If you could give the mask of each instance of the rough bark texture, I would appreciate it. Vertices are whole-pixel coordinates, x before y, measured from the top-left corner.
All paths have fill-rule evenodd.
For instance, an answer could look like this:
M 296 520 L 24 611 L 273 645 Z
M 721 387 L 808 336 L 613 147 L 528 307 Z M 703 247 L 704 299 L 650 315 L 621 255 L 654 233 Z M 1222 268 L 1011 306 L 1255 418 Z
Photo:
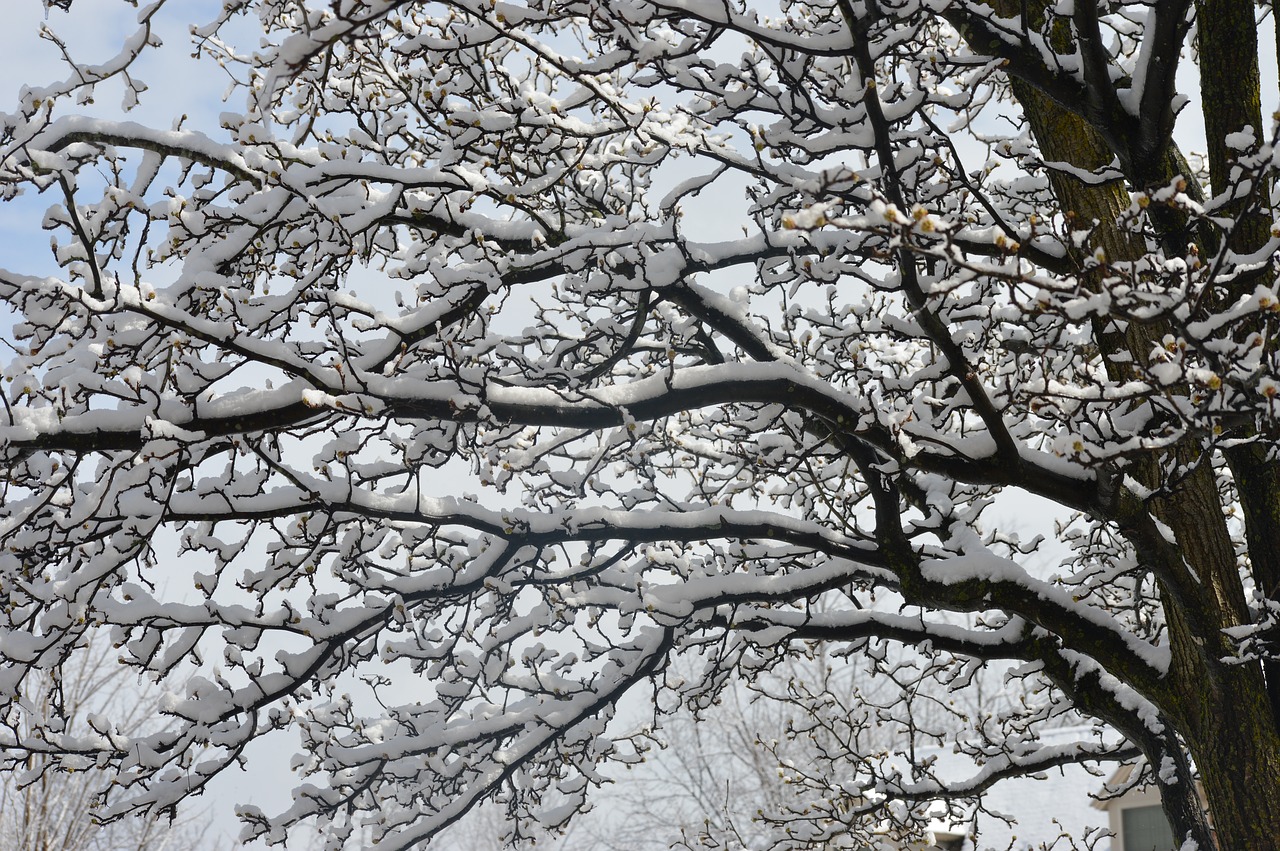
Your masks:
M 561 826 L 607 763 L 642 759 L 649 731 L 614 742 L 613 707 L 651 685 L 656 707 L 707 708 L 729 684 L 815 654 L 815 641 L 899 687 L 888 705 L 858 716 L 822 687 L 777 698 L 811 716 L 813 775 L 766 820 L 772 830 L 811 830 L 786 848 L 884 843 L 882 815 L 905 801 L 900 827 L 914 839 L 934 817 L 938 797 L 965 802 L 1002 778 L 1145 756 L 1174 829 L 1202 851 L 1277 849 L 1280 829 L 1280 640 L 1280 364 L 1271 162 L 1248 150 L 1262 136 L 1255 9 L 1249 0 L 952 0 L 939 4 L 848 0 L 778 5 L 786 20 L 765 20 L 750 3 L 533 3 L 513 16 L 488 4 L 242 1 L 223 17 L 256 16 L 268 28 L 262 51 L 214 53 L 242 70 L 248 113 L 226 113 L 218 137 L 61 114 L 102 72 L 82 65 L 60 95 L 28 87 L 21 110 L 0 117 L 0 196 L 63 195 L 43 217 L 60 275 L 0 273 L 0 298 L 17 317 L 0 413 L 0 707 L 0 771 L 40 754 L 52 773 L 95 763 L 122 778 L 102 792 L 104 814 L 163 810 L 235 764 L 259 736 L 304 730 L 308 781 L 281 815 L 244 809 L 252 836 L 282 837 L 304 818 L 332 825 L 338 841 L 369 827 L 380 847 L 415 848 L 490 798 L 507 807 L 516 832 Z M 106 631 L 128 667 L 182 689 L 155 738 L 79 734 L 61 702 L 27 700 L 21 679 L 56 668 Z M 972 686 L 985 666 L 1013 663 L 1034 691 L 972 725 L 979 776 L 954 783 L 865 750 L 863 734 L 886 722 L 915 734 L 914 706 Z M 1045 579 L 1031 541 L 980 517 L 998 494 L 1020 490 L 1074 513 L 1058 575 Z M 1173 144 L 1178 63 L 1199 63 L 1212 184 L 1203 187 Z M 681 229 L 682 202 L 742 178 L 748 191 L 744 237 L 706 243 Z M 431 702 L 336 701 L 331 687 L 390 661 L 421 676 Z M 172 530 L 214 573 L 192 572 L 196 590 L 162 595 L 153 540 Z M 1060 749 L 1031 745 L 1043 727 L 1079 713 L 1121 732 Z M 521 508 L 484 507 L 433 474 L 461 465 L 491 494 L 521 489 Z M 717 166 L 653 203 L 675 157 Z M 341 291 L 372 270 L 388 285 L 371 301 Z M 760 309 L 715 289 L 742 273 Z M 145 282 L 142 256 L 152 269 L 181 268 L 170 287 Z M 205 646 L 220 643 L 228 676 L 210 677 Z M 700 678 L 665 676 L 675 659 L 705 664 Z M 232 385 L 239 374 L 286 382 L 268 391 Z M 969 145 L 990 147 L 983 170 L 966 168 Z M 914 656 L 891 660 L 883 645 L 915 647 Z M 198 29 L 197 45 L 214 44 L 220 25 Z M 989 132 L 1020 108 L 1026 124 Z M 553 559 L 582 552 L 578 567 L 551 567 Z M 574 39 L 589 58 L 558 55 Z M 743 44 L 737 66 L 716 55 Z
M 1173 659 L 1162 707 L 1199 768 L 1219 849 L 1280 849 L 1280 740 L 1276 721 L 1280 698 L 1280 672 L 1273 666 L 1227 664 L 1232 652 L 1222 630 L 1249 621 L 1248 607 L 1211 463 L 1192 438 L 1165 455 L 1146 458 L 1128 472 L 1159 494 L 1144 508 L 1174 531 L 1183 563 L 1160 563 L 1160 557 L 1144 550 L 1140 530 L 1128 530 L 1140 557 L 1151 558 L 1169 625 Z M 1120 134 L 1103 134 L 1026 80 L 1014 78 L 1012 86 L 1045 159 L 1096 171 L 1115 162 L 1126 165 L 1126 181 L 1088 184 L 1059 171 L 1050 180 L 1067 218 L 1081 228 L 1095 222 L 1089 250 L 1101 249 L 1109 261 L 1138 260 L 1148 250 L 1139 237 L 1116 226 L 1117 217 L 1130 206 L 1130 187 L 1143 189 L 1184 176 L 1197 189 L 1175 147 L 1158 162 L 1136 167 L 1105 141 Z M 1256 28 L 1252 5 L 1246 0 L 1211 0 L 1197 4 L 1202 94 L 1214 194 L 1226 191 L 1236 152 L 1226 143 L 1231 133 L 1261 128 Z M 1252 572 L 1259 587 L 1273 599 L 1280 588 L 1280 481 L 1272 447 L 1252 442 L 1226 452 L 1244 510 Z M 1123 327 L 1094 325 L 1099 349 L 1113 378 L 1122 378 L 1130 361 L 1144 361 L 1169 328 L 1159 323 Z M 1185 779 L 1163 786 L 1164 809 L 1179 836 L 1192 836 L 1204 848 L 1210 841 L 1196 796 Z M 1232 199 L 1224 208 L 1240 222 L 1228 239 L 1230 250 L 1241 253 L 1257 250 L 1268 238 L 1268 225 L 1248 196 Z M 1176 216 L 1152 216 L 1170 246 L 1191 236 Z M 1223 300 L 1250 289 L 1271 269 L 1264 267 L 1255 275 L 1223 283 Z M 1155 743 L 1140 744 L 1151 761 L 1161 758 Z M 1199 235 L 1203 254 L 1219 250 Z M 1085 280 L 1099 287 L 1100 271 Z
M 1200 706 L 1189 706 L 1188 737 L 1200 768 L 1223 848 L 1280 848 L 1280 744 L 1280 667 L 1268 662 L 1264 684 L 1263 672 L 1251 666 L 1225 671 L 1221 701 L 1205 701 L 1202 688 Z M 1260 105 L 1257 28 L 1253 4 L 1245 0 L 1204 0 L 1197 4 L 1201 82 L 1212 189 L 1215 195 L 1228 191 L 1236 152 L 1228 142 L 1230 134 L 1246 132 L 1261 142 L 1264 128 Z M 1245 515 L 1247 539 L 1253 578 L 1262 593 L 1275 600 L 1280 578 L 1280 484 L 1273 447 L 1252 443 L 1225 450 Z M 1237 220 L 1228 247 L 1241 254 L 1255 251 L 1267 242 L 1269 222 L 1257 212 L 1256 200 L 1271 191 L 1267 183 L 1259 183 L 1250 194 L 1231 198 L 1224 209 Z M 1261 278 L 1272 278 L 1273 265 L 1264 263 L 1256 273 L 1223 283 L 1228 299 L 1252 289 Z
M 1203 110 L 1213 189 L 1215 196 L 1228 191 L 1235 153 L 1226 143 L 1227 135 L 1247 130 L 1261 142 L 1264 124 L 1261 110 L 1257 36 L 1252 4 L 1239 0 L 1209 0 L 1198 5 L 1202 95 L 1205 103 L 1215 107 Z M 1244 513 L 1252 574 L 1261 593 L 1271 600 L 1280 599 L 1280 471 L 1277 467 L 1274 447 L 1254 442 L 1230 448 L 1224 454 L 1233 474 Z M 1229 247 L 1242 254 L 1257 251 L 1269 239 L 1269 221 L 1256 210 L 1255 202 L 1271 190 L 1262 182 L 1251 194 L 1232 199 L 1224 208 L 1239 220 Z M 1227 285 L 1225 297 L 1232 297 L 1274 277 L 1274 263 Z M 1268 662 L 1266 670 L 1273 715 L 1280 720 L 1280 665 Z M 1262 329 L 1248 328 L 1251 333 L 1262 333 Z M 1277 342 L 1268 336 L 1269 346 Z

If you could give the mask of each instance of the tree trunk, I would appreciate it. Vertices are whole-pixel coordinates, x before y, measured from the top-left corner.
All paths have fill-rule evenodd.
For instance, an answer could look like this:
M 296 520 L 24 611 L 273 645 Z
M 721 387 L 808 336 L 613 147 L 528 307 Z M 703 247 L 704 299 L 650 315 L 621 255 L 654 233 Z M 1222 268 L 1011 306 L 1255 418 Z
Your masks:
M 1157 700 L 1188 748 L 1199 771 L 1221 851 L 1280 849 L 1280 742 L 1272 702 L 1280 691 L 1280 677 L 1264 678 L 1261 663 L 1228 664 L 1234 650 L 1221 630 L 1249 622 L 1250 615 L 1215 476 L 1198 443 L 1189 437 L 1162 459 L 1151 457 L 1127 470 L 1148 488 L 1170 487 L 1168 464 L 1196 467 L 1164 496 L 1142 507 L 1174 531 L 1183 564 L 1152 563 L 1168 621 L 1173 658 L 1164 701 Z M 1225 137 L 1249 125 L 1259 131 L 1256 61 L 1249 74 L 1247 42 L 1235 42 L 1246 29 L 1257 43 L 1251 5 L 1245 0 L 1198 3 L 1204 96 L 1215 190 L 1231 168 Z M 1243 505 L 1255 577 L 1270 596 L 1280 582 L 1280 477 L 1269 449 L 1246 443 L 1230 456 Z M 1011 83 L 1045 159 L 1093 170 L 1112 164 L 1116 154 L 1084 120 L 1016 78 Z M 1116 227 L 1116 217 L 1130 206 L 1129 189 L 1119 181 L 1089 185 L 1063 173 L 1053 173 L 1050 180 L 1063 211 L 1084 227 L 1097 221 L 1088 253 L 1100 248 L 1110 261 L 1138 260 L 1148 252 L 1141 239 Z M 1093 330 L 1112 379 L 1126 378 L 1131 363 L 1144 364 L 1155 345 L 1170 329 L 1161 324 L 1119 326 L 1097 322 Z M 1202 848 L 1210 843 L 1188 783 L 1163 784 L 1164 809 L 1179 836 L 1197 838 Z M 1232 236 L 1230 248 L 1246 252 L 1264 243 L 1270 223 L 1248 210 L 1247 198 L 1230 206 L 1243 220 Z M 1133 183 L 1167 182 L 1185 172 L 1185 164 L 1172 144 L 1163 162 L 1143 175 L 1127 175 Z M 1153 765 L 1162 762 L 1158 753 L 1147 753 Z M 1232 291 L 1254 283 L 1236 281 Z M 1098 275 L 1084 284 L 1098 287 Z
M 1212 697 L 1188 686 L 1189 703 L 1197 714 L 1194 732 L 1183 730 L 1200 773 L 1219 849 L 1226 851 L 1280 851 L 1280 746 L 1270 716 L 1269 702 L 1257 683 L 1256 670 L 1241 669 L 1243 683 L 1234 683 L 1235 672 L 1225 672 L 1223 685 Z
M 1249 129 L 1260 143 L 1263 138 L 1257 34 L 1253 6 L 1249 0 L 1201 0 L 1198 5 L 1202 100 L 1215 108 L 1204 110 L 1212 189 L 1216 196 L 1230 190 L 1233 150 L 1224 142 L 1229 134 Z M 1280 468 L 1274 447 L 1265 442 L 1240 443 L 1223 451 L 1236 484 L 1244 516 L 1251 571 L 1258 590 L 1272 601 L 1280 600 Z M 1235 199 L 1223 209 L 1237 221 L 1229 247 L 1241 253 L 1255 252 L 1269 240 L 1271 223 L 1269 217 L 1262 215 L 1256 202 L 1270 194 L 1270 186 L 1263 181 L 1251 195 Z M 1222 298 L 1233 299 L 1257 285 L 1275 280 L 1275 264 L 1234 281 Z M 1280 666 L 1274 661 L 1264 662 L 1273 717 L 1280 721 Z M 1251 322 L 1236 332 L 1242 335 L 1262 330 Z

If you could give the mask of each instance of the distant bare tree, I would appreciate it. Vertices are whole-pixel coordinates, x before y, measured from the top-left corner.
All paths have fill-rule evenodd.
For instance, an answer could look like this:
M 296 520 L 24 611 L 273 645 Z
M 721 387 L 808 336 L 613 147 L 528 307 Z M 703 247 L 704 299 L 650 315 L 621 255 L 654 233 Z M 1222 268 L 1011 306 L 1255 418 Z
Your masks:
M 662 849 L 735 849 L 764 847 L 792 819 L 807 818 L 821 789 L 837 808 L 867 803 L 856 795 L 839 795 L 841 787 L 871 788 L 886 765 L 914 766 L 933 782 L 929 753 L 963 741 L 976 759 L 988 740 L 999 735 L 997 718 L 1020 717 L 1042 729 L 1081 721 L 1079 716 L 1032 694 L 1017 681 L 1005 683 L 1005 669 L 975 671 L 959 690 L 935 683 L 928 659 L 910 653 L 872 651 L 869 665 L 851 664 L 814 645 L 806 656 L 784 659 L 750 681 L 722 689 L 697 713 L 659 713 L 651 747 L 637 741 L 637 750 L 646 751 L 646 766 L 616 794 L 606 794 L 606 818 L 590 820 L 567 847 L 575 851 L 658 851 Z M 947 815 L 945 802 L 940 800 L 884 812 L 873 830 L 841 839 L 859 849 L 878 841 L 894 849 L 909 847 L 937 819 Z M 968 797 L 951 812 L 957 824 L 973 815 Z M 906 681 L 917 681 L 919 688 L 902 688 Z
M 78 771 L 66 766 L 55 771 L 41 754 L 9 748 L 15 739 L 24 739 L 33 732 L 27 707 L 61 706 L 68 732 L 80 728 L 88 735 L 105 732 L 100 716 L 110 713 L 113 732 L 132 734 L 142 731 L 157 715 L 159 697 L 154 690 L 132 678 L 113 659 L 113 648 L 100 642 L 83 655 L 77 655 L 55 671 L 31 680 L 25 692 L 26 702 L 11 705 L 0 724 L 4 764 L 17 770 L 0 775 L 0 848 L 11 851 L 204 851 L 225 846 L 227 842 L 210 830 L 212 824 L 202 809 L 171 819 L 148 817 L 124 818 L 104 824 L 95 819 L 94 808 L 105 779 L 91 761 Z

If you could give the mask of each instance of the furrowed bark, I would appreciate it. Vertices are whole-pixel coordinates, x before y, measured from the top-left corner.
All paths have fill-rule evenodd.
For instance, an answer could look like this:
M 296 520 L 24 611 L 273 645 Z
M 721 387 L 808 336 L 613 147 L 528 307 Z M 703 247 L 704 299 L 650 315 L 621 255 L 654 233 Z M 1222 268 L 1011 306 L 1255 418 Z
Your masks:
M 1202 0 L 1198 4 L 1201 83 L 1204 102 L 1215 106 L 1204 111 L 1212 190 L 1216 196 L 1231 190 L 1231 168 L 1239 152 L 1226 143 L 1232 133 L 1251 133 L 1257 143 L 1262 141 L 1263 126 L 1257 32 L 1252 4 L 1244 0 Z M 1234 478 L 1243 510 L 1251 568 L 1257 588 L 1268 600 L 1280 601 L 1280 468 L 1271 442 L 1251 431 L 1252 441 L 1223 450 Z M 1251 194 L 1233 198 L 1224 204 L 1224 212 L 1237 221 L 1227 248 L 1240 253 L 1253 253 L 1264 246 L 1270 235 L 1271 221 L 1258 211 L 1255 201 L 1267 198 L 1271 187 L 1263 181 Z M 1274 280 L 1274 263 L 1224 284 L 1223 302 L 1251 291 L 1256 284 Z M 1274 724 L 1280 722 L 1280 665 L 1274 659 L 1264 662 Z M 1239 333 L 1262 333 L 1255 323 L 1247 324 Z
M 1183 563 L 1151 563 L 1166 612 L 1173 658 L 1162 706 L 1189 748 L 1201 775 L 1219 848 L 1274 849 L 1280 835 L 1280 741 L 1276 728 L 1280 676 L 1256 663 L 1228 664 L 1233 651 L 1222 630 L 1249 622 L 1250 616 L 1213 469 L 1202 445 L 1191 434 L 1162 458 L 1154 453 L 1126 471 L 1157 494 L 1142 509 L 1173 530 Z M 1122 128 L 1096 128 L 1025 78 L 1011 74 L 1012 88 L 1045 159 L 1095 171 L 1119 162 L 1127 180 L 1088 184 L 1060 171 L 1050 174 L 1051 185 L 1069 221 L 1093 229 L 1088 250 L 1101 249 L 1110 263 L 1137 260 L 1148 252 L 1141 238 L 1116 226 L 1117 219 L 1130 205 L 1129 188 L 1155 188 L 1183 176 L 1190 192 L 1200 194 L 1171 142 L 1157 162 L 1138 163 L 1114 143 L 1124 136 Z M 1248 128 L 1261 129 L 1253 6 L 1244 0 L 1210 0 L 1197 3 L 1203 96 L 1214 194 L 1227 191 L 1233 156 L 1227 137 Z M 1243 503 L 1253 572 L 1257 583 L 1270 597 L 1280 585 L 1280 478 L 1267 445 L 1254 442 L 1226 452 Z M 1132 364 L 1143 364 L 1169 328 L 1166 323 L 1116 325 L 1095 320 L 1094 332 L 1111 378 L 1127 378 Z M 1213 847 L 1189 783 L 1163 786 L 1163 806 L 1178 835 L 1194 837 L 1202 848 Z M 1255 197 L 1231 198 L 1223 211 L 1239 221 L 1227 237 L 1227 249 L 1242 253 L 1259 249 L 1269 237 L 1269 222 L 1256 212 Z M 1189 232 L 1184 218 L 1162 212 L 1151 217 L 1167 251 L 1175 252 L 1194 237 L 1206 256 L 1215 249 L 1211 235 Z M 1222 301 L 1250 289 L 1273 270 L 1265 269 L 1227 284 Z M 1011 18 L 1027 10 L 999 1 L 995 8 Z M 1083 275 L 1086 286 L 1100 287 L 1103 268 Z
M 1197 4 L 1202 98 L 1207 107 L 1204 112 L 1212 189 L 1216 197 L 1231 191 L 1236 157 L 1254 150 L 1263 139 L 1257 29 L 1253 4 L 1245 0 L 1201 0 Z M 1229 720 L 1211 712 L 1205 719 L 1202 765 L 1219 762 L 1222 771 L 1204 771 L 1207 794 L 1224 799 L 1236 797 L 1236 808 L 1222 830 L 1271 818 L 1280 811 L 1280 743 L 1280 664 L 1270 658 L 1264 662 L 1267 692 L 1266 704 L 1250 691 L 1248 705 L 1222 707 L 1233 718 Z M 1250 565 L 1257 590 L 1272 602 L 1280 598 L 1280 467 L 1271 441 L 1251 429 L 1241 436 L 1253 440 L 1223 450 L 1234 478 L 1244 516 Z M 1222 211 L 1235 221 L 1225 249 L 1244 254 L 1258 251 L 1269 241 L 1271 220 L 1259 211 L 1259 201 L 1266 202 L 1271 186 L 1259 180 L 1248 194 L 1238 193 L 1224 201 Z M 1230 301 L 1275 278 L 1274 261 L 1222 284 L 1222 300 Z M 1240 799 L 1235 788 L 1214 789 L 1223 774 L 1237 777 L 1254 791 Z M 1224 735 L 1238 723 L 1252 727 L 1250 736 Z M 1261 847 L 1278 847 L 1274 829 L 1268 837 L 1257 837 Z M 1248 323 L 1238 333 L 1242 335 L 1265 333 L 1256 323 Z M 1252 135 L 1254 144 L 1241 151 L 1240 138 Z M 1238 753 L 1256 743 L 1258 753 Z M 1265 344 L 1275 345 L 1275 340 L 1268 335 Z M 1232 134 L 1240 134 L 1231 145 Z
M 1063 210 L 1083 227 L 1093 222 L 1093 248 L 1100 248 L 1110 260 L 1123 262 L 1140 258 L 1146 250 L 1139 237 L 1116 226 L 1117 217 L 1130 206 L 1128 192 L 1120 181 L 1089 185 L 1062 172 L 1054 172 L 1050 179 Z M 1013 80 L 1013 88 L 1045 158 L 1092 171 L 1111 164 L 1115 156 L 1085 122 L 1022 81 Z M 1144 361 L 1165 329 L 1131 322 L 1126 328 L 1095 320 L 1093 329 L 1108 372 L 1117 381 L 1131 375 L 1131 363 Z M 1213 848 L 1212 839 L 1192 783 L 1181 777 L 1178 782 L 1161 787 L 1163 808 L 1177 835 L 1193 837 L 1204 848 Z M 1190 668 L 1203 661 L 1201 654 L 1193 652 L 1200 637 L 1191 635 L 1187 615 L 1167 603 L 1171 632 L 1182 636 L 1174 641 L 1189 656 Z M 1157 573 L 1166 600 L 1195 596 L 1192 588 L 1174 588 L 1192 583 L 1181 565 L 1164 564 Z M 1162 522 L 1170 523 L 1181 544 L 1191 531 L 1184 521 L 1198 524 L 1198 517 L 1170 516 L 1175 512 L 1163 511 Z M 1157 488 L 1158 466 L 1147 462 L 1143 485 Z M 1223 524 L 1210 524 L 1212 537 L 1219 550 L 1226 534 Z M 1101 269 L 1086 275 L 1088 285 L 1099 287 Z M 1208 482 L 1196 480 L 1197 491 L 1207 488 L 1216 497 L 1211 476 Z M 1175 761 L 1185 768 L 1186 759 Z M 1215 499 L 1213 509 L 1221 516 Z M 1204 621 L 1203 614 L 1193 620 Z

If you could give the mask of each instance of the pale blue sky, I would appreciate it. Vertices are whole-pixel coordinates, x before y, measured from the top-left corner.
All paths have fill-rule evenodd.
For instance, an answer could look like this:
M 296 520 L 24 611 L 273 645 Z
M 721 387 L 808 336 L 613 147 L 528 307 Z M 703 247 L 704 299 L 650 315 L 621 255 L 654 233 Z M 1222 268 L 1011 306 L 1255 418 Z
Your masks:
M 41 0 L 8 0 L 0 40 L 0 113 L 12 110 L 24 85 L 43 86 L 70 76 L 55 44 L 39 35 L 44 25 L 64 41 L 77 61 L 93 64 L 115 57 L 122 40 L 137 29 L 137 10 L 122 0 L 74 0 L 70 14 L 53 8 L 46 14 Z M 216 115 L 224 108 L 220 100 L 227 81 L 211 63 L 200 66 L 189 58 L 188 26 L 212 18 L 220 4 L 207 0 L 171 0 L 159 15 L 157 29 L 166 44 L 162 61 L 140 62 L 136 72 L 150 87 L 129 119 L 167 128 L 176 117 L 186 112 L 201 127 L 216 127 Z M 249 772 L 228 771 L 212 785 L 212 795 L 193 802 L 193 808 L 208 807 L 216 834 L 233 838 L 240 829 L 233 815 L 235 803 L 250 801 L 272 812 L 288 805 L 292 784 L 287 765 L 297 743 L 277 738 L 269 747 L 254 748 L 257 757 Z M 39 228 L 45 209 L 62 199 L 33 195 L 0 206 L 0 266 L 30 274 L 50 274 L 53 270 L 48 235 Z M 120 108 L 123 87 L 112 83 L 100 88 L 93 104 L 78 110 L 102 116 L 123 117 Z M 0 317 L 0 330 L 7 331 L 9 319 Z

